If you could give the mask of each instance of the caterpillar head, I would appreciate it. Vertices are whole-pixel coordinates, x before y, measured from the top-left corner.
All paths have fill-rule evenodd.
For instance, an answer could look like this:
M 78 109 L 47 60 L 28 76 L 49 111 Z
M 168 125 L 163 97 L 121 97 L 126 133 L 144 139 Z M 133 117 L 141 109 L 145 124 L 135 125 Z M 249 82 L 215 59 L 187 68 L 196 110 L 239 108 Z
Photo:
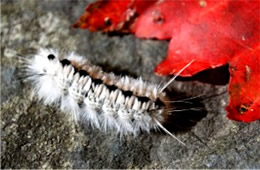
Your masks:
M 29 67 L 32 73 L 41 75 L 46 76 L 50 74 L 51 74 L 51 77 L 57 71 L 61 64 L 59 61 L 58 57 L 58 53 L 52 50 L 44 49 L 40 49 L 38 54 L 35 55 L 31 60 L 30 67 Z

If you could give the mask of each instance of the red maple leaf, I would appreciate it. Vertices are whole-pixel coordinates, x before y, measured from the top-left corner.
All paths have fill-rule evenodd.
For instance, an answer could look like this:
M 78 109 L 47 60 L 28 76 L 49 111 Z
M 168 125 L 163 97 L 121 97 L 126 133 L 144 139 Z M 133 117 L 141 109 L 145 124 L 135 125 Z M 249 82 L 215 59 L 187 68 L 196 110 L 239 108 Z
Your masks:
M 193 64 L 184 71 L 179 76 L 191 76 L 201 71 L 210 68 L 214 68 L 229 63 L 230 67 L 231 78 L 229 86 L 230 99 L 230 103 L 227 109 L 229 118 L 235 120 L 248 122 L 260 119 L 259 106 L 260 108 L 260 84 L 258 83 L 260 78 L 259 62 L 260 54 L 259 50 L 260 38 L 260 0 L 248 1 L 237 1 L 227 0 L 213 1 L 201 0 L 195 1 L 153 0 L 149 1 L 145 0 L 127 0 L 123 1 L 111 0 L 101 0 L 88 6 L 85 13 L 74 26 L 82 28 L 87 28 L 93 31 L 101 31 L 108 32 L 112 31 L 133 33 L 138 37 L 145 38 L 170 39 L 168 54 L 165 60 L 155 67 L 155 72 L 162 75 L 175 74 L 188 63 L 192 60 L 194 60 Z
M 260 43 L 256 47 L 251 50 L 244 52 L 232 59 L 230 66 L 230 70 L 231 78 L 229 86 L 230 99 L 230 103 L 227 108 L 228 114 L 227 116 L 231 119 L 245 122 L 249 122 L 253 120 L 256 120 L 260 119 L 260 54 Z
M 139 12 L 140 13 L 150 6 L 150 4 L 152 4 L 158 0 L 150 0 L 146 1 L 142 0 L 101 0 L 87 6 L 85 12 L 80 18 L 80 19 L 72 26 L 77 28 L 78 27 L 84 29 L 88 28 L 91 31 L 98 31 L 109 32 L 116 31 L 125 32 L 129 32 L 129 27 L 137 16 Z

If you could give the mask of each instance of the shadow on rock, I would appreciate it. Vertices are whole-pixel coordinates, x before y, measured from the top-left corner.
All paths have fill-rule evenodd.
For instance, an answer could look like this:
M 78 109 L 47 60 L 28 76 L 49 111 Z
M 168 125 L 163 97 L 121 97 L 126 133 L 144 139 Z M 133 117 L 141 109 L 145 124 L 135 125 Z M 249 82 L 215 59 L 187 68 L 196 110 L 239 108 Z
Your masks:
M 171 98 L 172 105 L 173 109 L 169 111 L 171 113 L 169 117 L 167 122 L 163 126 L 171 132 L 184 132 L 189 130 L 194 126 L 202 119 L 207 116 L 207 111 L 203 103 L 203 98 L 199 96 L 197 96 L 191 97 L 184 94 L 182 94 L 175 92 L 168 92 L 170 98 Z

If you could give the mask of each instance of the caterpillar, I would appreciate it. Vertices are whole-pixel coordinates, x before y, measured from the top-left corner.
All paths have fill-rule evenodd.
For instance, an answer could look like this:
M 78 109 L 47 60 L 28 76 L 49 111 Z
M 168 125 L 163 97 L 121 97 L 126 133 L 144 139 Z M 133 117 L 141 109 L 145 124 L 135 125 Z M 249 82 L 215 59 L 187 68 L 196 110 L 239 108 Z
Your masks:
M 101 67 L 92 65 L 86 58 L 73 52 L 69 54 L 60 54 L 57 50 L 47 49 L 40 49 L 38 53 L 30 58 L 23 58 L 22 63 L 23 72 L 25 81 L 29 81 L 33 85 L 33 90 L 42 101 L 47 105 L 53 104 L 58 105 L 63 112 L 70 113 L 75 121 L 86 121 L 92 126 L 106 131 L 110 130 L 115 131 L 121 135 L 131 134 L 136 135 L 143 131 L 149 132 L 155 129 L 161 129 L 176 139 L 181 143 L 184 144 L 165 128 L 163 125 L 167 120 L 170 115 L 170 111 L 172 107 L 166 92 L 165 91 L 166 87 L 175 79 L 177 75 L 190 65 L 192 61 L 180 70 L 178 74 L 162 87 L 156 84 L 145 82 L 141 78 L 135 79 L 127 76 L 121 77 L 114 74 L 104 72 Z

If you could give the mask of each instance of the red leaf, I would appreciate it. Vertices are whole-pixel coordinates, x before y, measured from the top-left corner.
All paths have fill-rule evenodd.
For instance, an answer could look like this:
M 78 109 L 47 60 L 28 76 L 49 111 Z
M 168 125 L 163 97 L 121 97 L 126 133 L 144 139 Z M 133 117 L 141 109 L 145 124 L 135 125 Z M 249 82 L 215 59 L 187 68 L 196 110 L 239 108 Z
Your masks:
M 185 10 L 181 10 L 182 13 L 191 13 L 192 16 L 180 16 L 183 20 L 177 20 L 172 28 L 176 28 L 177 31 L 173 31 L 171 42 L 170 40 L 168 55 L 166 59 L 156 67 L 155 72 L 164 75 L 176 73 L 190 61 L 194 58 L 195 62 L 187 69 L 181 73 L 181 76 L 189 76 L 208 68 L 214 68 L 225 64 L 235 57 L 238 52 L 252 48 L 259 42 L 260 18 L 260 13 L 256 11 L 260 10 L 260 5 L 259 1 L 218 1 L 218 3 L 212 3 L 203 8 L 202 12 L 198 12 L 198 9 L 194 7 L 195 11 L 190 11 L 194 8 L 187 8 L 186 6 L 189 6 L 190 2 L 186 2 Z M 193 2 L 191 6 L 196 6 Z M 146 25 L 150 28 L 152 26 Z M 179 3 L 183 3 L 182 1 L 178 2 Z
M 162 0 L 152 6 L 142 13 L 142 14 L 138 19 L 133 29 L 135 35 L 139 37 L 152 38 L 154 37 L 160 39 L 169 39 L 176 35 L 183 29 L 181 25 L 190 23 L 191 25 L 196 24 L 202 15 L 206 15 L 213 6 L 214 9 L 214 5 L 217 5 L 217 2 L 213 1 L 208 2 L 206 7 L 198 1 L 186 1 Z
M 223 0 L 218 1 L 206 0 L 190 1 L 168 0 L 126 0 L 122 1 L 112 0 L 101 0 L 88 6 L 85 13 L 74 26 L 82 28 L 87 28 L 92 31 L 101 31 L 108 32 L 112 31 L 123 32 L 133 32 L 137 37 L 146 38 L 171 39 L 168 52 L 167 58 L 163 61 L 155 68 L 155 72 L 162 75 L 175 74 L 188 63 L 192 60 L 194 60 L 193 64 L 183 71 L 179 76 L 191 76 L 203 70 L 220 66 L 225 64 L 230 63 L 230 68 L 231 78 L 229 86 L 230 98 L 230 103 L 227 109 L 229 118 L 235 120 L 247 122 L 260 119 L 259 112 L 260 99 L 259 94 L 259 78 L 260 80 L 259 66 L 260 50 L 259 52 L 260 28 L 260 0 L 245 1 Z
M 228 107 L 227 106 L 228 115 L 227 115 L 230 119 L 239 121 L 248 122 L 260 119 L 260 43 L 257 47 L 252 50 L 248 50 L 248 51 L 236 57 L 231 61 L 230 68 L 230 72 L 231 78 L 229 86 L 230 99 L 230 103 Z
M 106 31 L 113 30 L 117 30 L 118 25 L 126 19 L 123 15 L 123 14 L 127 9 L 127 7 L 131 1 L 132 0 L 125 0 L 123 1 L 99 1 L 95 3 L 88 5 L 85 12 L 80 18 L 73 26 L 75 27 L 79 27 L 84 29 L 87 28 L 92 31 L 96 31 L 101 30 Z
M 85 29 L 87 28 L 91 31 L 98 31 L 100 30 L 104 32 L 118 31 L 125 32 L 129 32 L 128 28 L 129 28 L 132 22 L 133 22 L 137 15 L 139 15 L 140 11 L 144 11 L 149 5 L 157 1 L 155 0 L 151 0 L 147 1 L 141 0 L 101 0 L 87 6 L 85 12 L 80 18 L 73 26 L 73 27 Z

